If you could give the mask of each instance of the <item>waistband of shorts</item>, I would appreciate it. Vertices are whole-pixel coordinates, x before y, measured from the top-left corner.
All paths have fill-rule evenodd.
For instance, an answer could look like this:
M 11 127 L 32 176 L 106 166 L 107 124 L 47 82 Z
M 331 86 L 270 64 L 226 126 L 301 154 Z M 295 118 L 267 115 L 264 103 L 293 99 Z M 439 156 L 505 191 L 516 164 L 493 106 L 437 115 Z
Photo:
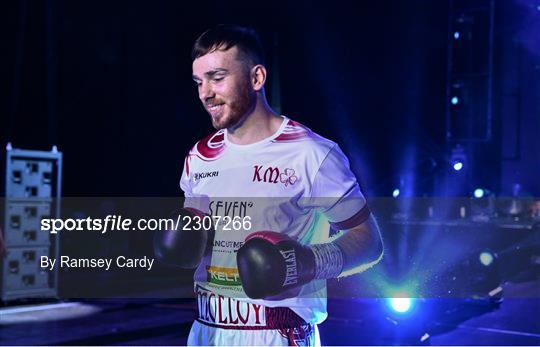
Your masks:
M 216 328 L 234 330 L 263 330 L 286 329 L 298 328 L 311 325 L 289 308 L 285 307 L 268 307 L 264 306 L 266 321 L 266 325 L 236 325 L 234 326 L 208 322 L 198 318 L 195 320 L 204 325 Z

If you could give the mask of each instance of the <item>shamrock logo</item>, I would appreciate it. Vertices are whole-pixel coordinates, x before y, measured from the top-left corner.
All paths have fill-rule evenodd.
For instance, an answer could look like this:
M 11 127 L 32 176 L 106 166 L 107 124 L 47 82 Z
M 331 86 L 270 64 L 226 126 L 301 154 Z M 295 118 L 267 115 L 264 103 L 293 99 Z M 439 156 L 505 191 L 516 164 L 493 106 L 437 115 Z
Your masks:
M 294 175 L 295 171 L 292 169 L 286 168 L 288 169 L 285 169 L 284 173 L 280 174 L 280 181 L 286 185 L 284 186 L 293 185 L 297 180 L 297 176 Z

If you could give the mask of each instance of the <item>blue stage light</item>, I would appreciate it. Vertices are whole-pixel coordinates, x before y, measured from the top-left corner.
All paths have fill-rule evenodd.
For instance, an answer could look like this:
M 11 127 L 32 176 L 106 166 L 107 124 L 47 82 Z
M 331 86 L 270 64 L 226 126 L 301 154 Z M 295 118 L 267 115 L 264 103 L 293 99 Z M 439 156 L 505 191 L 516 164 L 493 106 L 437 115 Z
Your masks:
M 484 197 L 485 193 L 484 189 L 478 188 L 474 190 L 474 197 L 476 198 L 480 198 Z
M 393 190 L 392 195 L 395 199 L 396 198 L 400 195 L 400 190 L 396 188 L 396 189 Z
M 460 32 L 456 31 L 455 31 L 453 35 L 454 39 L 458 40 L 460 37 Z
M 460 171 L 463 167 L 463 163 L 460 161 L 456 161 L 453 165 L 453 169 L 456 171 Z
M 451 103 L 454 105 L 457 105 L 459 101 L 459 98 L 457 96 L 453 96 L 451 99 Z
M 493 263 L 494 257 L 490 252 L 482 252 L 479 257 L 481 263 L 485 266 L 489 266 Z
M 391 308 L 395 311 L 399 313 L 404 313 L 408 312 L 411 308 L 412 304 L 412 302 L 410 298 L 391 298 L 390 301 Z

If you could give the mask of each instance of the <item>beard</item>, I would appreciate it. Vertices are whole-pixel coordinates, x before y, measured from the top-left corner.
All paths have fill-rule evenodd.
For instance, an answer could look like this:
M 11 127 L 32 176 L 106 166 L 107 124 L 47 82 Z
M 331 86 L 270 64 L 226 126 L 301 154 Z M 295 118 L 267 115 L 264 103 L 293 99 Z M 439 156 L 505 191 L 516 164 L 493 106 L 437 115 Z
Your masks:
M 213 127 L 217 130 L 228 128 L 233 128 L 238 127 L 249 114 L 255 109 L 257 96 L 255 92 L 250 87 L 249 82 L 240 87 L 235 95 L 228 101 L 218 100 L 220 99 L 213 100 L 212 104 L 219 104 L 223 103 L 223 111 L 215 115 L 210 114 Z

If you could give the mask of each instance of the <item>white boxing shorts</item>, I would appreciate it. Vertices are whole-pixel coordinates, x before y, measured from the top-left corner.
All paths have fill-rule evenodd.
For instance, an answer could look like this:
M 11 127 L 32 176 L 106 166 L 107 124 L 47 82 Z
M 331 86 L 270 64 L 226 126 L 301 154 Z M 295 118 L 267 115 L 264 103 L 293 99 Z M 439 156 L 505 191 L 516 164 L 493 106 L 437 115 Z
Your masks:
M 230 346 L 320 346 L 320 340 L 317 325 L 307 323 L 299 316 L 290 309 L 284 307 L 272 308 L 242 301 L 214 293 L 200 286 L 197 286 L 198 312 L 198 317 L 192 326 L 187 343 L 191 346 L 207 346 L 211 345 Z

